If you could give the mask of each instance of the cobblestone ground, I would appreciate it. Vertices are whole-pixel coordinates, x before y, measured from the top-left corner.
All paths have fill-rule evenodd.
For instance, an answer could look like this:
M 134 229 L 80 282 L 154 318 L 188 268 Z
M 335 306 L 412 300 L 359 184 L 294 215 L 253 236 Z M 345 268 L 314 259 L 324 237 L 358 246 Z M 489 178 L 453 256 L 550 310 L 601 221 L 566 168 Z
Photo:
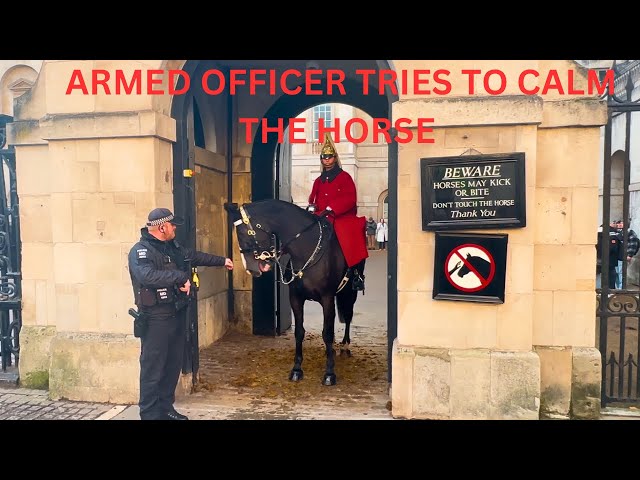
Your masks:
M 184 413 L 196 418 L 279 419 L 392 419 L 388 380 L 386 314 L 386 252 L 371 252 L 365 269 L 367 289 L 365 295 L 359 294 L 351 327 L 350 355 L 340 355 L 339 343 L 344 336 L 345 325 L 335 321 L 335 372 L 338 382 L 333 386 L 321 385 L 326 365 L 326 351 L 322 336 L 323 319 L 321 306 L 315 302 L 306 302 L 304 324 L 306 332 L 303 348 L 303 380 L 292 383 L 288 377 L 294 361 L 295 343 L 293 327 L 279 337 L 263 337 L 233 332 L 200 353 L 200 378 L 194 393 L 176 404 Z
M 338 384 L 331 386 L 321 385 L 326 363 L 325 348 L 319 332 L 308 331 L 303 347 L 304 357 L 303 365 L 304 377 L 300 382 L 292 382 L 287 378 L 293 365 L 295 339 L 292 332 L 274 338 L 232 333 L 201 354 L 200 379 L 195 392 L 188 399 L 177 402 L 186 415 L 189 409 L 197 418 L 316 419 L 391 419 L 387 374 L 386 330 L 364 326 L 352 328 L 351 356 L 337 355 L 335 369 Z M 214 409 L 201 410 L 204 405 L 218 407 Z
M 126 406 L 116 406 L 108 404 L 102 404 L 66 401 L 52 401 L 48 399 L 48 392 L 43 390 L 35 390 L 20 388 L 0 388 L 0 420 L 86 420 L 109 419 L 124 410 Z

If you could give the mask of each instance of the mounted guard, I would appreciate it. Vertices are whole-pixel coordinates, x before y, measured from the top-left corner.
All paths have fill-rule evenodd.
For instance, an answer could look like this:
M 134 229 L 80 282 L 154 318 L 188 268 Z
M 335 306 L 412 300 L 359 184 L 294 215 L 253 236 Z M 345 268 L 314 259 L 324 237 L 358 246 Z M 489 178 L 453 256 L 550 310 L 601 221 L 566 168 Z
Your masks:
M 325 140 L 320 153 L 320 158 L 323 169 L 320 175 L 315 180 L 308 200 L 309 204 L 308 210 L 319 216 L 324 216 L 333 224 L 335 233 L 349 268 L 348 276 L 353 276 L 354 280 L 353 286 L 357 290 L 364 290 L 364 262 L 368 255 L 366 232 L 366 217 L 357 215 L 357 194 L 355 184 L 350 174 L 342 169 L 338 153 L 329 133 L 325 133 Z

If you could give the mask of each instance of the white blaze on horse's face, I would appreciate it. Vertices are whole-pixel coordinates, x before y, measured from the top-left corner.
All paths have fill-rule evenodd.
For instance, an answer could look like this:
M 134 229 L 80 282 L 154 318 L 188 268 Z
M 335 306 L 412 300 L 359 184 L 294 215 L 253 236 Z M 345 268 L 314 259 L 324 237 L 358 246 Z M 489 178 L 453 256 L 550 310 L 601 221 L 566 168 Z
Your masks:
M 247 265 L 247 264 L 244 253 L 241 253 L 241 257 L 243 265 L 247 274 L 251 275 L 251 272 L 248 270 Z
M 245 253 L 241 253 L 241 257 L 244 268 L 247 274 L 251 275 L 253 274 L 250 270 L 247 265 L 247 261 L 245 255 Z M 238 238 L 238 241 L 240 236 L 239 234 L 238 227 L 243 224 L 242 220 L 237 220 L 233 223 L 236 228 L 236 235 Z

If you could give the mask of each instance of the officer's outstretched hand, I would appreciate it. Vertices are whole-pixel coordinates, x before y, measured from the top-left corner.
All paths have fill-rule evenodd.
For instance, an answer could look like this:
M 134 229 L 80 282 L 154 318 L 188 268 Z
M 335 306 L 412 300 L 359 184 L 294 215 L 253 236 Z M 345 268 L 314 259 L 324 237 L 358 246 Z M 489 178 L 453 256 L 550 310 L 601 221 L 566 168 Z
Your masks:
M 225 260 L 225 264 L 224 265 L 227 269 L 228 270 L 233 270 L 234 267 L 233 262 L 230 258 L 226 258 Z
M 187 297 L 190 293 L 190 290 L 191 284 L 190 280 L 187 280 L 185 284 L 181 287 L 180 286 L 179 290 L 186 293 L 187 295 Z

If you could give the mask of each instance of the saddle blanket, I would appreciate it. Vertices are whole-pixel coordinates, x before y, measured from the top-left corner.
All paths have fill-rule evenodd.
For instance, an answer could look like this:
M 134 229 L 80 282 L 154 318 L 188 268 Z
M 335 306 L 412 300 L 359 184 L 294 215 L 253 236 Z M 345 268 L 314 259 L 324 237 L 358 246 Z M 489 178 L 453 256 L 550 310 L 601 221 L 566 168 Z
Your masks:
M 366 238 L 366 217 L 351 216 L 337 217 L 334 222 L 334 227 L 337 238 L 341 247 L 347 263 L 349 267 L 355 265 L 368 257 L 368 252 Z

